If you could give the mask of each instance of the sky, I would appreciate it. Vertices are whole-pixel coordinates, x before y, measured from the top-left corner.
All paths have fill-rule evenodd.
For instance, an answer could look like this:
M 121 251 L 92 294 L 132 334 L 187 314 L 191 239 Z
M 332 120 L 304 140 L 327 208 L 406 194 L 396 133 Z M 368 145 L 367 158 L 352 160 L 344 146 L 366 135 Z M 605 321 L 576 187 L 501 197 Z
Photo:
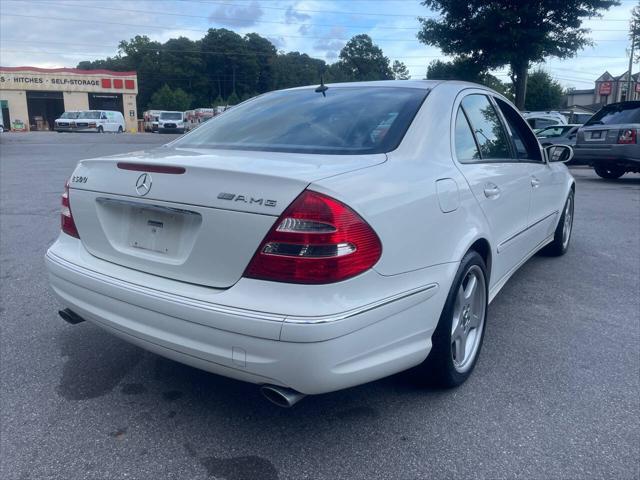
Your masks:
M 115 55 L 119 41 L 129 39 L 136 35 L 148 35 L 152 40 L 165 41 L 182 35 L 195 40 L 202 37 L 208 28 L 227 28 L 242 34 L 255 32 L 270 39 L 279 50 L 303 52 L 331 63 L 336 61 L 340 50 L 353 35 L 367 33 L 391 60 L 400 60 L 406 64 L 413 78 L 424 78 L 428 64 L 435 59 L 446 59 L 437 48 L 423 45 L 415 38 L 419 27 L 418 16 L 433 17 L 434 13 L 421 5 L 419 0 L 114 0 L 99 2 L 87 0 L 0 0 L 0 66 L 75 67 L 79 61 L 97 59 Z M 550 58 L 541 66 L 564 86 L 580 89 L 593 88 L 595 79 L 606 70 L 616 76 L 628 70 L 628 28 L 631 10 L 638 0 L 621 0 L 621 5 L 606 12 L 602 18 L 585 21 L 584 26 L 591 29 L 594 46 L 585 48 L 575 58 L 564 60 Z M 493 72 L 502 80 L 508 80 L 508 68 Z M 634 73 L 640 68 L 636 63 Z

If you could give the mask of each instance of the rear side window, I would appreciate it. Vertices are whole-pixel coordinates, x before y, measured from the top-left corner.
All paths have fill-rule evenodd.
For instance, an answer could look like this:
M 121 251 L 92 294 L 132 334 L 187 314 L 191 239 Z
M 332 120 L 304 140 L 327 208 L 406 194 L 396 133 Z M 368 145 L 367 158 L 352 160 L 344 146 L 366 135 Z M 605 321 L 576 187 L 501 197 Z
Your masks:
M 633 123 L 640 123 L 640 102 L 628 102 L 626 103 L 615 104 L 604 107 L 595 114 L 586 122 L 585 126 L 592 125 L 626 124 Z
M 455 129 L 455 147 L 457 159 L 464 163 L 481 161 L 480 153 L 470 126 L 463 110 L 459 108 L 457 113 Z
M 508 104 L 498 98 L 494 98 L 507 123 L 507 130 L 515 150 L 518 159 L 523 160 L 542 161 L 538 140 L 528 127 L 519 113 Z
M 244 103 L 211 120 L 197 130 L 174 143 L 174 147 L 188 147 L 326 154 L 367 154 L 384 153 L 395 149 L 399 144 L 427 94 L 428 90 L 399 87 L 329 87 L 324 95 L 310 88 L 269 93 Z
M 511 159 L 511 154 L 508 141 L 503 126 L 497 113 L 487 96 L 479 94 L 473 94 L 464 98 L 461 104 L 468 119 L 470 124 L 480 151 L 482 161 Z

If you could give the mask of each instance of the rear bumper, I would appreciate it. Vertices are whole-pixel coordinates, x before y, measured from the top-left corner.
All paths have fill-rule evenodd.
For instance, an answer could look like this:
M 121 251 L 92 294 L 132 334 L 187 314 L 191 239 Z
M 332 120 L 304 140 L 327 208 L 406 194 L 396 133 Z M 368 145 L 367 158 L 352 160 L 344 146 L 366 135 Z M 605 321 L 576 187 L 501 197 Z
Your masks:
M 197 300 L 173 293 L 160 291 L 82 267 L 56 255 L 55 244 L 45 256 L 52 289 L 63 304 L 81 316 L 120 337 L 155 353 L 192 366 L 228 377 L 259 384 L 274 384 L 289 387 L 306 394 L 324 393 L 372 381 L 417 365 L 425 359 L 431 347 L 431 336 L 437 324 L 448 290 L 449 282 L 458 267 L 455 263 L 433 267 L 432 275 L 443 278 L 442 282 L 430 282 L 359 307 L 329 315 L 313 317 L 261 312 Z
M 574 156 L 577 160 L 593 166 L 598 165 L 640 167 L 640 145 L 636 145 L 612 144 L 614 145 L 600 146 L 595 147 L 593 146 L 575 145 L 574 150 Z

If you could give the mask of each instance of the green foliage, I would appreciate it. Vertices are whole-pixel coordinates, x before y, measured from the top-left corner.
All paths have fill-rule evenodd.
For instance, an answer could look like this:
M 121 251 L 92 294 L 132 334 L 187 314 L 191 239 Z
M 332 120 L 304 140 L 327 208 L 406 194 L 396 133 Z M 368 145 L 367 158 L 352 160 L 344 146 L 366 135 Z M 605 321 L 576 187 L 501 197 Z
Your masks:
M 482 84 L 499 92 L 509 97 L 509 86 L 494 76 L 488 73 L 484 67 L 471 59 L 467 58 L 458 57 L 450 62 L 446 62 L 439 60 L 435 60 L 430 63 L 427 69 L 427 79 L 452 80 L 459 80 L 472 82 Z
M 381 49 L 373 43 L 372 39 L 367 34 L 361 34 L 355 36 L 350 39 L 340 52 L 338 66 L 334 73 L 340 80 L 353 81 L 382 80 L 393 79 L 394 75 L 390 65 L 389 59 L 385 57 Z
M 250 33 L 242 36 L 230 30 L 223 29 L 209 29 L 202 39 L 194 41 L 184 37 L 173 38 L 164 43 L 152 41 L 146 36 L 137 36 L 127 41 L 121 41 L 117 56 L 97 60 L 80 62 L 78 67 L 85 69 L 109 69 L 119 71 L 136 71 L 138 75 L 138 111 L 141 112 L 156 105 L 166 109 L 169 102 L 188 103 L 194 107 L 214 106 L 239 103 L 242 99 L 246 99 L 267 91 L 298 86 L 319 84 L 321 76 L 328 82 L 401 78 L 409 74 L 402 62 L 396 62 L 392 71 L 389 60 L 368 35 L 357 35 L 350 40 L 340 53 L 339 61 L 329 66 L 324 61 L 298 52 L 278 52 L 270 41 L 256 33 Z
M 562 86 L 545 71 L 541 69 L 539 69 L 528 75 L 527 86 L 527 95 L 525 105 L 525 109 L 535 111 L 559 109 L 562 105 L 564 91 Z
M 193 97 L 180 88 L 172 89 L 167 85 L 165 84 L 151 96 L 149 107 L 153 109 L 179 111 L 185 111 L 191 108 L 192 98 Z
M 423 0 L 422 4 L 439 14 L 439 18 L 419 18 L 422 27 L 417 36 L 422 43 L 439 47 L 444 54 L 463 58 L 481 66 L 485 71 L 506 66 L 510 66 L 515 89 L 517 106 L 523 108 L 526 89 L 526 79 L 529 65 L 534 62 L 541 62 L 548 57 L 568 58 L 575 55 L 578 50 L 590 44 L 588 29 L 580 27 L 583 19 L 600 16 L 600 12 L 620 3 L 616 0 L 545 0 L 535 1 L 509 0 L 471 0 L 464 2 L 457 0 Z
M 235 91 L 233 91 L 226 101 L 226 105 L 235 105 L 239 103 L 240 103 L 240 99 Z
M 393 75 L 396 80 L 406 80 L 410 78 L 409 70 L 404 63 L 397 60 L 394 60 L 392 67 Z

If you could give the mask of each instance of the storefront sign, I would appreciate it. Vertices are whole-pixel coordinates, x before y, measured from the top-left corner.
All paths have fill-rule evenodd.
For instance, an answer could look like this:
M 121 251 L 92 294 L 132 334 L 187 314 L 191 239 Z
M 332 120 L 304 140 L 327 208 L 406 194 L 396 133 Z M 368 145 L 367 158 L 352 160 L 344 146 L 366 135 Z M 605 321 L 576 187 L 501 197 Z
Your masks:
M 599 90 L 599 94 L 602 96 L 607 96 L 611 94 L 612 90 L 612 82 L 604 82 L 600 84 Z
M 92 92 L 135 93 L 137 87 L 135 78 L 114 78 L 114 75 L 105 75 L 105 71 L 96 71 L 95 75 L 88 71 L 68 72 L 54 71 L 48 73 L 33 71 L 17 71 L 8 67 L 0 67 L 0 89 L 13 90 L 81 91 Z

